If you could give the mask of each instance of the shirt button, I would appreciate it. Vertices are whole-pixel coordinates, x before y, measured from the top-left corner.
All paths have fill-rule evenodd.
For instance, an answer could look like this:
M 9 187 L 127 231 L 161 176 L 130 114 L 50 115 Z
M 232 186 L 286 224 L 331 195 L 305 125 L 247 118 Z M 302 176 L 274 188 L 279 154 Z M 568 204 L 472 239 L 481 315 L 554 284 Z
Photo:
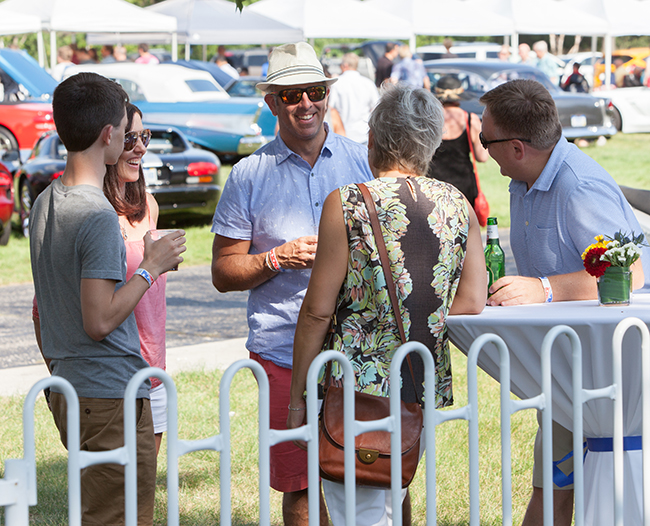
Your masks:
M 526 221 L 525 224 L 527 227 L 529 225 L 528 221 Z
M 310 177 L 314 177 L 314 173 L 309 174 L 312 176 Z
M 316 202 L 315 204 L 316 208 L 317 206 L 318 208 L 320 203 Z

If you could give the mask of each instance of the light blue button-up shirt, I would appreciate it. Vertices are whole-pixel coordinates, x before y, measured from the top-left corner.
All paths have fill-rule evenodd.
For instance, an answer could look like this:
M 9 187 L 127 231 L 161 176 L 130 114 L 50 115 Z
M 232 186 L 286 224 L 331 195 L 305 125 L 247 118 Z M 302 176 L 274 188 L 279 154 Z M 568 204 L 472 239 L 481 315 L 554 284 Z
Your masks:
M 593 242 L 596 235 L 613 236 L 617 231 L 641 233 L 642 229 L 631 208 L 613 178 L 596 162 L 562 137 L 555 147 L 544 169 L 535 183 L 528 190 L 525 182 L 512 180 L 509 187 L 511 224 L 510 239 L 519 274 L 523 276 L 535 277 L 559 275 L 584 270 L 581 254 Z M 650 250 L 644 246 L 642 256 L 645 281 L 644 292 L 650 292 Z
M 279 137 L 235 165 L 227 181 L 214 215 L 212 232 L 228 238 L 251 241 L 250 254 L 262 253 L 298 237 L 317 234 L 323 202 L 332 191 L 346 184 L 369 181 L 373 178 L 368 165 L 366 147 L 328 131 L 325 143 L 313 168 L 302 158 L 290 150 Z M 293 340 L 298 315 L 310 277 L 310 270 L 289 270 L 279 274 L 250 291 L 248 306 L 249 337 L 247 343 L 247 349 L 282 367 L 291 368 Z

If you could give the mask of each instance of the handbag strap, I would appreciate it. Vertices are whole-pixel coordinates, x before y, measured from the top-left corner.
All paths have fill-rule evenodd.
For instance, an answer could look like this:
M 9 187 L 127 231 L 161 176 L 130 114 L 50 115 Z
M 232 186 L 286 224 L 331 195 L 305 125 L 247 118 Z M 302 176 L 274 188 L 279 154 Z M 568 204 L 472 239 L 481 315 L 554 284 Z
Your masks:
M 358 187 L 365 202 L 378 251 L 387 286 L 390 299 L 396 321 L 399 331 L 402 344 L 406 343 L 405 330 L 404 332 L 403 322 L 396 293 L 396 288 L 389 262 L 385 241 L 383 237 L 377 214 L 375 203 L 371 196 L 367 186 L 363 183 L 358 183 Z M 410 355 L 406 355 L 411 375 L 416 398 L 418 401 L 415 378 Z
M 476 164 L 474 148 L 471 136 L 471 127 L 470 120 L 471 114 L 468 112 L 466 112 L 467 120 L 467 134 L 468 140 L 475 177 L 477 187 L 477 191 L 480 195 L 481 191 L 479 179 L 478 172 Z

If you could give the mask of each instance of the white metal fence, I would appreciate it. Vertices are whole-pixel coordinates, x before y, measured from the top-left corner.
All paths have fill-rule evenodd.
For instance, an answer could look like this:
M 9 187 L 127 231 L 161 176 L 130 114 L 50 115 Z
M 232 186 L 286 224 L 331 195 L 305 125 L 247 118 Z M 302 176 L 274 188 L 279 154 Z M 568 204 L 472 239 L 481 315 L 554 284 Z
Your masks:
M 125 466 L 126 525 L 137 525 L 135 398 L 138 387 L 149 376 L 161 378 L 168 391 L 167 478 L 168 498 L 168 526 L 179 524 L 178 481 L 178 460 L 182 455 L 199 450 L 220 451 L 220 516 L 222 526 L 231 525 L 230 388 L 234 375 L 243 368 L 250 368 L 258 381 L 259 425 L 259 485 L 260 525 L 270 525 L 269 459 L 271 446 L 282 442 L 300 439 L 308 442 L 309 488 L 318 488 L 318 424 L 317 375 L 325 362 L 336 359 L 341 365 L 347 380 L 344 384 L 345 466 L 354 466 L 354 436 L 373 430 L 391 431 L 392 502 L 400 502 L 401 476 L 400 436 L 401 428 L 399 395 L 399 382 L 391 381 L 391 416 L 382 420 L 363 422 L 354 420 L 353 389 L 353 371 L 349 362 L 341 353 L 329 351 L 319 355 L 310 367 L 307 383 L 307 425 L 293 430 L 269 430 L 269 383 L 263 368 L 252 360 L 239 360 L 225 371 L 220 384 L 219 414 L 220 434 L 194 441 L 178 439 L 177 391 L 171 377 L 160 369 L 149 368 L 138 372 L 129 383 L 125 393 L 125 446 L 111 451 L 91 452 L 79 450 L 79 402 L 73 387 L 61 377 L 51 377 L 37 382 L 28 393 L 23 406 L 24 458 L 5 460 L 5 476 L 0 481 L 0 506 L 4 506 L 6 526 L 24 526 L 29 524 L 29 507 L 37 504 L 34 422 L 34 405 L 39 392 L 46 387 L 55 386 L 64 394 L 68 407 L 68 486 L 69 525 L 77 526 L 81 524 L 80 499 L 80 470 L 87 466 L 104 463 L 116 463 Z M 487 343 L 494 343 L 500 353 L 502 473 L 502 496 L 503 524 L 512 525 L 510 437 L 510 415 L 523 409 L 536 408 L 542 412 L 543 431 L 544 521 L 547 526 L 552 524 L 552 436 L 551 352 L 555 339 L 565 336 L 570 339 L 573 359 L 573 410 L 574 450 L 578 459 L 582 454 L 582 407 L 585 402 L 598 398 L 611 398 L 614 402 L 614 450 L 615 525 L 623 525 L 623 440 L 622 343 L 625 332 L 634 326 L 641 333 L 642 373 L 643 391 L 643 480 L 644 524 L 650 526 L 650 439 L 650 341 L 648 328 L 639 318 L 627 318 L 619 324 L 614 334 L 612 384 L 604 388 L 589 390 L 582 388 L 582 351 L 579 339 L 574 330 L 566 326 L 555 326 L 544 338 L 541 355 L 542 394 L 526 400 L 511 400 L 509 391 L 510 379 L 509 352 L 502 338 L 488 333 L 476 339 L 468 352 L 468 405 L 451 410 L 438 411 L 430 403 L 425 406 L 425 439 L 427 452 L 425 464 L 426 473 L 427 525 L 436 525 L 436 470 L 435 439 L 437 426 L 449 420 L 460 419 L 469 421 L 470 525 L 478 526 L 480 522 L 479 497 L 477 361 L 479 354 Z M 402 362 L 408 353 L 417 352 L 425 364 L 425 385 L 433 385 L 435 381 L 434 363 L 430 352 L 421 344 L 409 341 L 396 352 L 390 368 L 391 379 L 398 378 Z M 584 476 L 582 462 L 574 462 L 575 526 L 584 525 Z M 355 524 L 354 469 L 346 469 L 346 524 Z M 310 524 L 318 524 L 319 492 L 309 490 Z M 402 513 L 394 513 L 393 524 L 402 525 Z

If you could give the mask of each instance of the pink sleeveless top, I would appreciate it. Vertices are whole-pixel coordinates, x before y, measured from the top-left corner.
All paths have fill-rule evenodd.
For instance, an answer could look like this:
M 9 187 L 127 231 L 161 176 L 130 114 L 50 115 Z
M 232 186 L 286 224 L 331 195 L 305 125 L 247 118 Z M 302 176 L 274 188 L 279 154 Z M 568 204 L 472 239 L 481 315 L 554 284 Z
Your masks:
M 141 353 L 150 366 L 166 369 L 166 345 L 165 341 L 166 301 L 165 295 L 167 274 L 162 274 L 140 300 L 134 310 L 140 339 Z M 125 240 L 127 267 L 127 281 L 132 277 L 142 261 L 144 252 L 144 240 Z M 156 378 L 151 378 L 152 388 L 156 387 L 162 383 Z M 150 216 L 150 229 L 157 228 Z

